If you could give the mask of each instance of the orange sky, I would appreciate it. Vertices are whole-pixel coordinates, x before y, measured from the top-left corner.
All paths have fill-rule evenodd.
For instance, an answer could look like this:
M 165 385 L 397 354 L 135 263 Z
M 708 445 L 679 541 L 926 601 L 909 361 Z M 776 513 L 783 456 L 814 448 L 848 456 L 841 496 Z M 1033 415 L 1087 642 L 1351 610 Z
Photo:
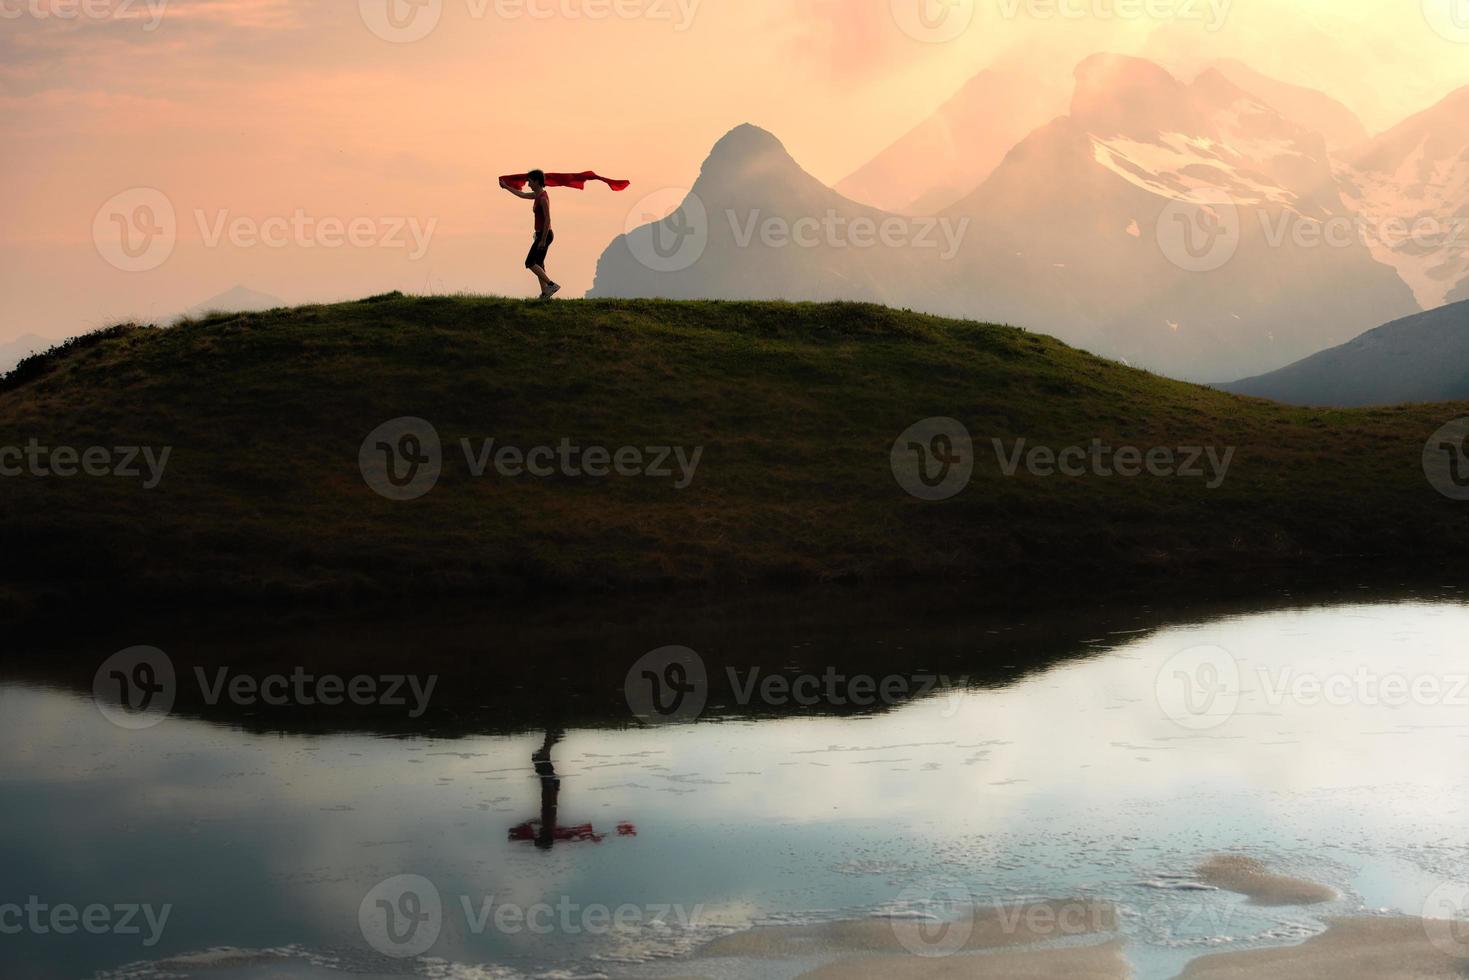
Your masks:
M 1444 30 L 1454 0 L 1108 0 L 955 0 L 973 20 L 952 40 L 916 39 L 903 29 L 904 7 L 937 0 L 393 0 L 407 35 L 431 27 L 422 38 L 394 43 L 385 0 L 0 0 L 0 124 L 8 139 L 0 272 L 0 342 L 28 332 L 59 337 L 130 316 L 164 318 L 239 283 L 295 303 L 391 290 L 531 293 L 533 282 L 520 266 L 528 238 L 529 206 L 497 190 L 494 176 L 531 167 L 598 170 L 636 182 L 621 196 L 601 187 L 557 193 L 552 273 L 576 296 L 590 285 L 596 257 L 645 192 L 689 185 L 713 141 L 741 121 L 766 126 L 815 176 L 834 184 L 939 105 L 968 77 L 995 60 L 1055 73 L 1100 49 L 1140 52 L 1167 61 L 1221 55 L 1244 57 L 1266 73 L 1328 89 L 1378 130 L 1469 81 L 1469 39 Z M 144 271 L 123 271 L 106 262 L 93 241 L 94 221 L 105 202 L 132 187 L 160 191 L 177 213 L 177 243 L 164 263 Z M 207 241 L 199 222 L 290 220 L 298 211 L 310 221 L 367 222 L 374 231 L 338 248 L 291 232 L 284 247 Z M 390 244 L 399 222 L 434 229 L 421 258 Z M 1125 8 L 1173 9 L 1179 24 Z

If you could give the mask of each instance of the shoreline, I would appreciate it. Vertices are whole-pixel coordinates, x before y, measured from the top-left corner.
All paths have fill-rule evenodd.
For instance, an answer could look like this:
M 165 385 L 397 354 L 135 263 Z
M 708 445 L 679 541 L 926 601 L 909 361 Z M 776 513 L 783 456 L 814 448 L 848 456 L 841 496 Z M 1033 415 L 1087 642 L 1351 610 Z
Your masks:
M 291 623 L 350 623 L 422 615 L 425 609 L 451 614 L 466 608 L 501 614 L 513 622 L 555 617 L 569 607 L 600 610 L 672 607 L 700 611 L 810 601 L 815 603 L 922 593 L 941 597 L 963 595 L 966 607 L 980 611 L 1032 612 L 1119 604 L 1123 609 L 1142 604 L 1186 609 L 1224 604 L 1311 605 L 1345 600 L 1356 592 L 1408 597 L 1468 588 L 1456 563 L 1398 565 L 1356 555 L 1310 564 L 1272 563 L 1242 568 L 1207 567 L 1192 573 L 1154 567 L 1074 572 L 1015 569 L 991 576 L 913 575 L 883 579 L 810 580 L 788 579 L 695 586 L 664 583 L 622 588 L 527 588 L 514 592 L 488 592 L 475 588 L 444 590 L 407 587 L 391 594 L 368 590 L 343 593 L 321 591 L 243 592 L 200 590 L 164 593 L 113 588 L 68 593 L 42 588 L 18 591 L 0 584 L 0 614 L 16 638 L 29 639 L 51 634 L 55 618 L 83 606 L 110 623 L 144 623 L 161 616 L 201 625 L 253 622 L 262 611 Z

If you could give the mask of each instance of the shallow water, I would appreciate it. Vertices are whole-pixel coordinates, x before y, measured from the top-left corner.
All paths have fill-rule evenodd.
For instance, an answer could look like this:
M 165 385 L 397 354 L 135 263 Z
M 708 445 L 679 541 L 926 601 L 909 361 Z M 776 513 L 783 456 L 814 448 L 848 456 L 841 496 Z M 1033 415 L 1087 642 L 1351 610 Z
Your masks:
M 537 730 L 525 719 L 501 732 L 467 709 L 462 733 L 435 714 L 432 738 L 354 718 L 340 730 L 315 732 L 258 707 L 180 710 L 139 731 L 113 724 L 81 683 L 27 673 L 0 683 L 0 755 L 5 817 L 0 904 L 143 905 L 169 912 L 163 927 L 136 935 L 41 932 L 30 925 L 0 938 L 6 977 L 329 977 L 347 974 L 460 978 L 543 976 L 791 976 L 816 963 L 698 957 L 700 944 L 749 925 L 934 914 L 936 897 L 961 893 L 974 904 L 1082 896 L 1115 901 L 1137 976 L 1168 979 L 1199 953 L 1293 942 L 1321 931 L 1325 916 L 1354 912 L 1422 914 L 1431 894 L 1469 874 L 1464 759 L 1469 743 L 1469 607 L 1455 600 L 1420 599 L 1272 610 L 1058 637 L 1040 663 L 993 664 L 991 624 L 955 630 L 944 653 L 873 634 L 888 672 L 907 681 L 943 670 L 949 680 L 926 694 L 854 714 L 850 705 L 737 704 L 749 666 L 723 691 L 729 656 L 701 664 L 716 681 L 698 721 L 644 727 L 623 704 L 562 713 Z M 1340 900 L 1320 907 L 1256 907 L 1191 877 L 1199 862 L 1219 851 L 1246 851 L 1280 871 L 1335 887 Z M 790 636 L 774 672 L 825 674 Z M 982 683 L 950 671 L 968 659 L 987 662 Z M 863 671 L 828 656 L 825 667 L 849 677 Z

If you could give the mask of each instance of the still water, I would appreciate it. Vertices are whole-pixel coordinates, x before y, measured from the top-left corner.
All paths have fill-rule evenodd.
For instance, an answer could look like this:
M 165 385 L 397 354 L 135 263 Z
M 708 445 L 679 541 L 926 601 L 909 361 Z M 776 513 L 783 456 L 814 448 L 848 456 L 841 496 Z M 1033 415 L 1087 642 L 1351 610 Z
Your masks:
M 328 706 L 283 713 L 263 704 L 207 704 L 185 651 L 170 649 L 180 691 L 175 709 L 149 728 L 120 728 L 92 697 L 92 670 L 114 650 L 97 645 L 82 668 L 28 667 L 0 674 L 0 929 L 4 977 L 215 978 L 414 976 L 460 980 L 531 977 L 785 977 L 820 965 L 821 957 L 704 956 L 703 945 L 751 926 L 935 915 L 934 896 L 960 890 L 978 904 L 1084 896 L 1115 904 L 1128 963 L 1142 980 L 1171 978 L 1200 953 L 1302 942 L 1341 914 L 1422 915 L 1431 896 L 1469 876 L 1465 763 L 1469 750 L 1469 607 L 1450 594 L 1171 617 L 1156 613 L 1075 628 L 947 620 L 938 628 L 841 626 L 841 651 L 822 643 L 819 620 L 767 631 L 760 659 L 729 653 L 741 640 L 718 628 L 693 638 L 709 678 L 706 706 L 690 720 L 644 726 L 626 706 L 625 671 L 654 644 L 617 651 L 621 639 L 574 654 L 517 636 L 508 657 L 524 669 L 481 697 L 485 674 L 439 674 L 436 711 L 409 718 L 411 704 L 334 717 Z M 1197 881 L 1193 869 L 1217 852 L 1243 852 L 1286 874 L 1331 886 L 1339 897 L 1322 905 L 1263 907 Z M 285 650 L 223 639 L 203 678 L 297 665 L 352 676 L 364 658 L 319 659 L 330 631 Z M 433 631 L 373 628 L 372 662 L 434 674 Z M 888 679 L 892 704 L 851 705 L 870 689 Z

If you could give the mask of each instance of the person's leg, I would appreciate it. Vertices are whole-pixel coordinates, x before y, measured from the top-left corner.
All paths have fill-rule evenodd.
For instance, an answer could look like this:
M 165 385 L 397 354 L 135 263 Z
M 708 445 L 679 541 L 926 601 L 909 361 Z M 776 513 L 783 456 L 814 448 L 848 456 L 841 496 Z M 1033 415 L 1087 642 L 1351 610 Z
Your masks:
M 525 266 L 537 279 L 540 285 L 541 295 L 544 297 L 552 282 L 544 271 L 543 265 L 546 253 L 546 249 L 541 244 L 538 239 L 534 239 L 532 245 L 525 262 Z
M 545 267 L 546 253 L 551 247 L 555 232 L 551 232 L 547 237 L 544 245 L 537 239 L 530 243 L 530 254 L 526 258 L 526 267 L 541 284 L 541 295 L 544 297 L 559 288 L 546 273 Z
M 545 261 L 550 248 L 555 242 L 555 231 L 548 231 L 545 243 L 539 251 L 537 267 L 540 271 L 539 276 L 542 280 L 542 296 L 548 298 L 560 289 L 559 285 L 549 278 L 545 271 Z

